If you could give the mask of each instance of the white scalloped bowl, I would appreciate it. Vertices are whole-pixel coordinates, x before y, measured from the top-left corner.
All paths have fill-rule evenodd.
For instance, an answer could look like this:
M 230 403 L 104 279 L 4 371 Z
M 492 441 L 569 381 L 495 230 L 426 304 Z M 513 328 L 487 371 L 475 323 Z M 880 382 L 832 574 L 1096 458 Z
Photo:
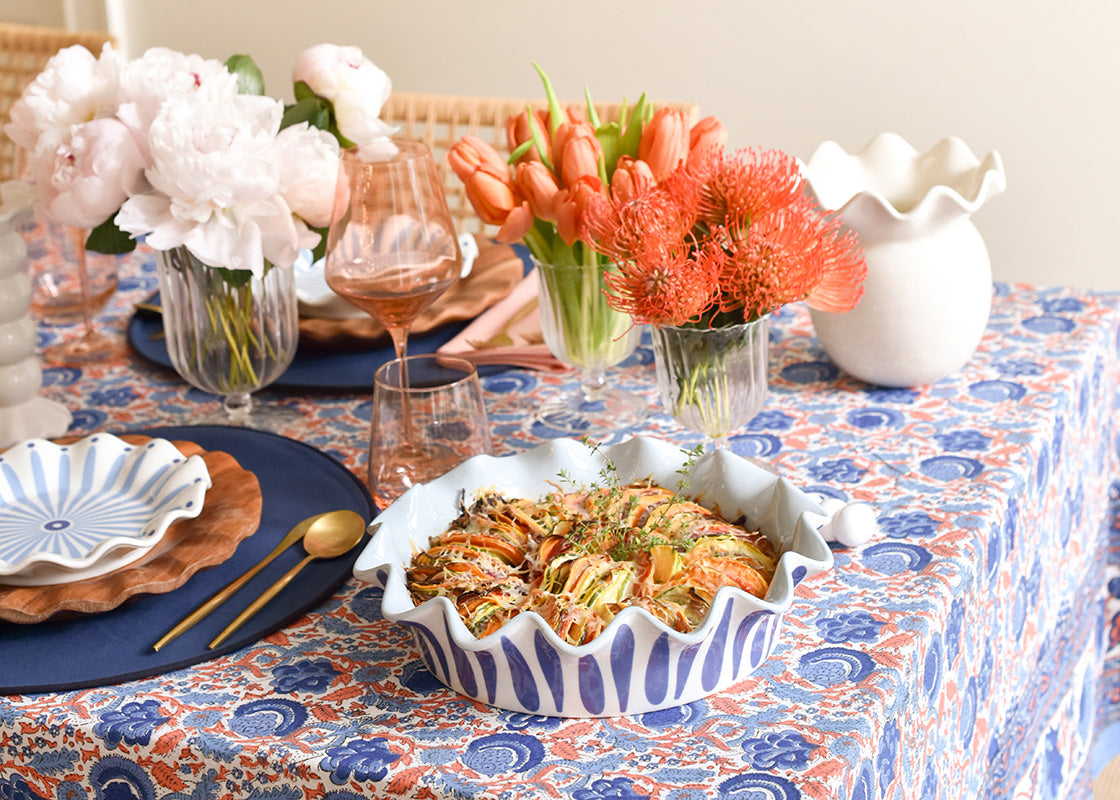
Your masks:
M 644 610 L 629 607 L 616 616 L 598 638 L 580 647 L 565 643 L 536 612 L 521 613 L 484 639 L 473 636 L 446 598 L 434 598 L 415 606 L 406 586 L 405 571 L 415 551 L 424 549 L 458 514 L 460 491 L 469 499 L 478 489 L 497 488 L 512 497 L 540 497 L 550 490 L 562 470 L 576 483 L 596 483 L 606 456 L 616 465 L 621 482 L 650 477 L 665 487 L 675 487 L 688 456 L 674 445 L 642 436 L 595 451 L 576 441 L 562 438 L 508 457 L 476 456 L 433 482 L 410 489 L 371 523 L 372 539 L 354 565 L 357 578 L 385 587 L 381 611 L 387 619 L 407 624 L 427 668 L 449 688 L 489 705 L 530 714 L 566 717 L 600 717 L 640 713 L 685 704 L 718 691 L 746 677 L 767 658 L 776 642 L 783 615 L 793 603 L 795 587 L 802 579 L 832 567 L 832 553 L 815 525 L 826 518 L 820 506 L 788 481 L 724 450 L 706 453 L 692 468 L 688 494 L 731 520 L 744 515 L 749 526 L 756 526 L 775 544 L 780 556 L 774 578 L 764 599 L 732 587 L 720 589 L 704 622 L 688 634 L 673 631 Z
M 174 520 L 199 516 L 211 482 L 207 466 L 200 456 L 185 457 L 171 442 L 159 438 L 134 446 L 111 434 L 98 433 L 64 446 L 40 438 L 20 442 L 0 454 L 0 584 L 27 586 L 66 583 L 102 575 L 140 559 L 152 549 Z

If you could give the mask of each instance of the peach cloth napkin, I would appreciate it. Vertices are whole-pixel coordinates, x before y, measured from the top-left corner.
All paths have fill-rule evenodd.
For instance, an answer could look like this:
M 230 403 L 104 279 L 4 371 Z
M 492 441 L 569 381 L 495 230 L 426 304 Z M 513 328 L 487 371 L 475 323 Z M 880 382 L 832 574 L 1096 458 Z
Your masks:
M 417 319 L 409 332 L 416 334 L 426 332 L 446 323 L 473 318 L 501 299 L 509 295 L 523 275 L 523 262 L 511 246 L 497 243 L 478 236 L 479 253 L 469 276 L 460 281 L 441 297 Z M 299 327 L 301 340 L 326 348 L 364 346 L 387 335 L 386 329 L 378 322 L 368 317 L 361 318 L 331 319 L 306 317 L 300 319 Z
M 552 372 L 566 371 L 571 368 L 554 357 L 543 342 L 538 299 L 538 272 L 534 268 L 508 295 L 483 313 L 454 338 L 437 351 L 442 354 L 457 355 L 479 365 L 499 364 Z

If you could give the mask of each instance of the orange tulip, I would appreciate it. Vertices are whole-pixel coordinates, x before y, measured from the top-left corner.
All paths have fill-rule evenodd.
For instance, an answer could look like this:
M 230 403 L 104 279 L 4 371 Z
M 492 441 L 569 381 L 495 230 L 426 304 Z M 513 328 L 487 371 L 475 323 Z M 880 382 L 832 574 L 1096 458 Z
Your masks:
M 484 164 L 491 166 L 497 171 L 507 170 L 505 161 L 493 146 L 478 137 L 471 135 L 464 135 L 461 140 L 451 147 L 448 153 L 448 162 L 451 168 L 461 181 L 466 182 L 475 169 Z
M 515 188 L 528 202 L 534 216 L 545 221 L 555 222 L 556 218 L 553 207 L 559 188 L 552 173 L 539 161 L 527 161 L 517 164 L 514 181 Z
M 496 170 L 490 165 L 482 164 L 465 180 L 465 191 L 468 199 L 480 218 L 487 224 L 500 225 L 505 223 L 512 210 L 518 207 L 522 201 L 515 191 L 506 169 Z
M 507 119 L 506 126 L 506 138 L 511 153 L 525 142 L 532 140 L 532 134 L 529 123 L 528 111 L 524 111 Z M 550 138 L 549 115 L 547 111 L 535 110 L 533 114 L 533 120 L 537 130 L 543 141 L 547 157 L 551 160 L 552 152 Z M 535 147 L 531 147 L 522 157 L 518 161 L 540 161 L 540 156 Z
M 644 130 L 639 143 L 639 158 L 647 163 L 658 183 L 673 172 L 687 156 L 689 151 L 689 128 L 683 112 L 669 108 L 662 108 L 656 111 Z
M 603 196 L 603 185 L 597 177 L 584 176 L 569 188 L 561 191 L 556 197 L 554 205 L 557 231 L 563 241 L 570 246 L 582 237 L 584 217 L 590 205 Z
M 503 243 L 511 244 L 520 241 L 534 223 L 534 215 L 527 201 L 512 209 L 504 222 L 495 236 L 496 240 Z
M 700 120 L 691 130 L 689 136 L 689 147 L 690 155 L 714 147 L 724 148 L 727 142 L 727 130 L 723 123 L 715 116 L 709 116 Z
M 554 168 L 559 172 L 562 184 L 567 187 L 573 186 L 584 176 L 597 177 L 599 160 L 603 153 L 602 146 L 596 137 L 590 123 L 589 122 L 561 124 L 553 138 L 552 147 L 554 158 Z
M 648 164 L 641 160 L 624 154 L 619 159 L 614 173 L 611 179 L 611 192 L 616 202 L 623 204 L 656 185 L 656 181 Z

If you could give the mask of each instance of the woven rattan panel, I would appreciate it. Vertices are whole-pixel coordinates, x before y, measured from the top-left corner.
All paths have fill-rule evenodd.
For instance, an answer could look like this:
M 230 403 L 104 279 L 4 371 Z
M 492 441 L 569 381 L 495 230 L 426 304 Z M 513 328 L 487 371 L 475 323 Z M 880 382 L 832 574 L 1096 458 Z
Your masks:
M 103 43 L 113 41 L 109 33 L 74 31 L 12 24 L 0 22 L 0 119 L 5 125 L 8 121 L 11 107 L 25 88 L 45 66 L 48 60 L 61 49 L 73 45 L 82 45 L 96 55 L 100 53 Z M 0 180 L 10 180 L 18 174 L 16 145 L 0 131 Z

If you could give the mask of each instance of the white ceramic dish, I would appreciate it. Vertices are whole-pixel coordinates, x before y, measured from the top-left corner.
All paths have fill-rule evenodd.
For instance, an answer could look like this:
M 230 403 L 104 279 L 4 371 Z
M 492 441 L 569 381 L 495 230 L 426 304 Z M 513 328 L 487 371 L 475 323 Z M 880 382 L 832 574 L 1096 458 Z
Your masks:
M 185 457 L 171 442 L 158 438 L 136 447 L 109 433 L 98 433 L 64 446 L 40 438 L 17 443 L 0 455 L 0 584 L 26 586 L 65 583 L 102 575 L 143 557 L 157 543 L 174 520 L 199 515 L 211 481 L 206 463 L 198 456 Z
M 594 641 L 578 647 L 565 643 L 536 613 L 522 613 L 482 640 L 472 635 L 446 598 L 436 598 L 415 606 L 405 584 L 405 570 L 415 550 L 422 550 L 457 516 L 460 491 L 469 499 L 478 489 L 497 488 L 511 496 L 538 497 L 550 490 L 562 470 L 576 483 L 597 483 L 605 456 L 615 464 L 620 481 L 650 477 L 665 487 L 675 487 L 688 456 L 672 444 L 649 438 L 635 438 L 596 452 L 573 440 L 559 439 L 513 456 L 473 458 L 433 482 L 410 489 L 371 523 L 372 540 L 354 564 L 357 578 L 384 586 L 382 612 L 387 619 L 406 623 L 429 670 L 448 687 L 487 704 L 526 713 L 561 717 L 597 717 L 639 713 L 689 703 L 743 679 L 765 660 L 775 644 L 782 617 L 792 604 L 795 586 L 805 577 L 831 568 L 833 555 L 815 525 L 827 518 L 820 506 L 788 481 L 723 450 L 707 453 L 692 468 L 688 494 L 732 520 L 742 515 L 774 543 L 781 554 L 770 589 L 761 600 L 735 588 L 721 588 L 704 623 L 688 634 L 673 631 L 639 608 L 624 609 Z
M 323 259 L 313 262 L 310 251 L 301 251 L 299 257 L 293 267 L 299 313 L 301 317 L 325 319 L 365 319 L 368 315 L 334 293 L 325 280 Z M 472 234 L 467 233 L 458 235 L 458 241 L 462 258 L 461 279 L 468 276 L 479 253 L 477 242 Z

